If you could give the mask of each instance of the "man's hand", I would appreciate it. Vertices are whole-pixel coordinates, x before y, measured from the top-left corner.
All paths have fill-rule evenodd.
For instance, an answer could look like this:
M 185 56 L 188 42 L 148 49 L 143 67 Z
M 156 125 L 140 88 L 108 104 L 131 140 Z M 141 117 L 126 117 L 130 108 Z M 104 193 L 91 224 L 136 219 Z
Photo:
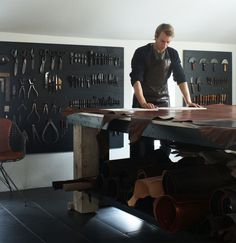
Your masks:
M 150 103 L 144 102 L 146 103 L 142 103 L 141 106 L 142 108 L 149 109 L 154 109 L 158 108 L 158 107 L 151 103 Z
M 203 107 L 198 104 L 191 102 L 186 105 L 189 107 L 196 107 L 200 108 Z

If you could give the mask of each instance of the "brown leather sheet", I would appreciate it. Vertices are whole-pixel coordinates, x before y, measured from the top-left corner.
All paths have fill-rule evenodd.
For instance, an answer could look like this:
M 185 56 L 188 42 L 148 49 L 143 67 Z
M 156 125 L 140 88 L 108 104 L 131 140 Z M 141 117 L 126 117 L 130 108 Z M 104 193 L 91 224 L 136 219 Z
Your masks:
M 135 142 L 142 136 L 143 132 L 148 125 L 154 120 L 171 120 L 174 122 L 190 122 L 194 124 L 199 126 L 199 130 L 203 137 L 216 144 L 225 148 L 234 148 L 236 145 L 236 106 L 219 104 L 214 105 L 210 105 L 206 107 L 208 109 L 179 110 L 173 109 L 161 110 L 163 109 L 152 111 L 154 110 L 146 111 L 129 111 L 97 109 L 75 109 L 69 108 L 64 111 L 64 115 L 68 115 L 77 112 L 85 112 L 89 113 L 102 114 L 104 115 L 103 122 L 101 127 L 105 124 L 110 122 L 115 119 L 118 119 L 122 117 L 130 117 L 131 121 L 128 129 L 130 141 L 131 143 Z

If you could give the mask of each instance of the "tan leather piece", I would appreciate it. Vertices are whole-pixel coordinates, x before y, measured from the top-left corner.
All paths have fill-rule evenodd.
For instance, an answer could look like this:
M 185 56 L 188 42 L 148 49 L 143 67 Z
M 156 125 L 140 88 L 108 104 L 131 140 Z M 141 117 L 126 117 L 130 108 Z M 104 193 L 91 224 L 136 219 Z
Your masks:
M 144 198 L 149 196 L 154 198 L 159 197 L 159 196 L 164 194 L 164 192 L 162 184 L 162 176 L 155 176 L 157 177 L 152 177 L 141 179 L 136 180 L 134 189 L 133 196 L 127 201 L 128 205 L 134 207 L 138 199 Z

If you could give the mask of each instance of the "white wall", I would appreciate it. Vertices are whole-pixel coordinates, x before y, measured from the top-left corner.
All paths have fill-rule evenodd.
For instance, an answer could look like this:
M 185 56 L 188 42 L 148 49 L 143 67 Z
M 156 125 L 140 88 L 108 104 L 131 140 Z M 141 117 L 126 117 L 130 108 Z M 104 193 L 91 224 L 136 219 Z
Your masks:
M 27 155 L 22 161 L 15 163 L 8 163 L 6 166 L 7 171 L 14 179 L 19 188 L 30 188 L 51 186 L 52 181 L 59 180 L 64 180 L 73 178 L 73 154 L 69 152 L 67 153 L 37 154 Z M 124 47 L 124 100 L 125 108 L 130 108 L 132 101 L 132 93 L 133 93 L 129 78 L 131 58 L 136 48 L 149 42 L 149 40 L 143 41 L 118 40 L 74 38 L 49 36 L 28 35 L 9 33 L 0 33 L 0 40 L 3 41 L 26 42 L 41 43 L 68 44 L 103 46 L 115 46 Z M 197 50 L 220 51 L 225 51 L 232 52 L 233 60 L 233 64 L 234 64 L 234 57 L 236 53 L 236 45 L 224 45 L 208 43 L 171 42 L 171 46 L 178 50 L 181 58 L 182 58 L 182 50 Z M 128 140 L 126 135 L 125 140 L 125 146 L 121 149 L 115 149 L 110 152 L 111 159 L 125 157 L 129 156 Z M 172 100 L 172 105 L 181 106 L 182 102 L 181 96 L 174 82 L 170 82 L 170 89 L 171 97 L 175 99 Z M 233 65 L 233 81 L 235 78 L 235 65 Z M 0 182 L 0 190 L 7 190 Z M 236 98 L 234 93 L 233 96 L 233 103 L 236 104 Z M 235 82 L 233 82 L 233 90 L 235 90 Z

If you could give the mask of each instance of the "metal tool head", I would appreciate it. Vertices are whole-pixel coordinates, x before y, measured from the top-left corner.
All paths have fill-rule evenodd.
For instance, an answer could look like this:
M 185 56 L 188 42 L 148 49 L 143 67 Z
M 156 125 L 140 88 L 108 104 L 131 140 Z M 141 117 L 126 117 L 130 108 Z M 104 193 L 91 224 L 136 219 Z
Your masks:
M 8 56 L 3 54 L 0 54 L 0 65 L 4 65 L 8 63 L 10 60 Z
M 221 63 L 222 64 L 226 64 L 227 65 L 228 64 L 228 60 L 227 59 L 223 59 Z
M 196 78 L 196 83 L 198 84 L 202 83 L 202 78 L 200 76 Z
M 215 64 L 219 63 L 217 59 L 216 58 L 212 58 L 214 59 L 211 59 L 210 63 Z
M 194 57 L 190 57 L 188 61 L 190 63 L 196 63 L 196 58 Z
M 206 58 L 201 58 L 199 62 L 201 64 L 206 64 L 208 62 Z

